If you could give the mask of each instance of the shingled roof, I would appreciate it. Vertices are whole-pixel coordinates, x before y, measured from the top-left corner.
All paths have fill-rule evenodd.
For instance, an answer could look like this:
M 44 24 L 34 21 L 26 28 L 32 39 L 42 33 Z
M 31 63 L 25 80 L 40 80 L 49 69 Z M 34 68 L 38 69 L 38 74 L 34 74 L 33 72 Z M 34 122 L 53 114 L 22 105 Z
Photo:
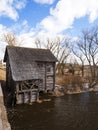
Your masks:
M 12 76 L 13 80 L 18 81 L 24 80 L 28 80 L 32 78 L 32 74 L 33 70 L 32 62 L 36 61 L 39 62 L 56 62 L 57 60 L 54 55 L 53 55 L 49 49 L 38 49 L 32 48 L 18 47 L 12 46 L 8 46 L 7 45 L 5 54 L 4 59 L 4 63 L 5 61 L 6 63 L 7 57 L 9 57 L 10 67 L 11 65 Z

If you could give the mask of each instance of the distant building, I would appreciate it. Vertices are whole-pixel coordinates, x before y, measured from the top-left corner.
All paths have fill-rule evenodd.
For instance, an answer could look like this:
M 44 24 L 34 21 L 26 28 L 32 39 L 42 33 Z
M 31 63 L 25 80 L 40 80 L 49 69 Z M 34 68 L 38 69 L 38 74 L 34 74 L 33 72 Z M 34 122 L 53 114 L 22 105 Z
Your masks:
M 27 48 L 21 47 L 7 46 L 4 58 L 4 62 L 6 62 L 6 85 L 10 90 L 13 97 L 16 97 L 17 103 L 21 103 L 20 99 L 23 98 L 24 102 L 32 102 L 32 96 L 35 89 L 39 91 L 46 91 L 51 90 L 53 91 L 55 87 L 55 64 L 57 60 L 50 50 L 46 49 L 37 49 Z M 29 97 L 26 99 L 24 98 Z

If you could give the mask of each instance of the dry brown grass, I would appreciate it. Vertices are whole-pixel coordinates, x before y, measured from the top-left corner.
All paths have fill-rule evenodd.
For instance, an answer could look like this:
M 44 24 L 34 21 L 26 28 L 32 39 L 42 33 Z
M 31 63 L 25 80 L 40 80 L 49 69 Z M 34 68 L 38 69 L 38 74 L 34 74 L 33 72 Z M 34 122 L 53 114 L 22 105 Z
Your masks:
M 4 69 L 0 69 L 0 80 L 4 80 L 5 82 L 6 78 L 6 71 Z
M 81 77 L 79 76 L 73 75 L 69 75 L 67 76 L 56 76 L 56 84 L 66 87 L 68 87 L 70 85 L 74 87 L 76 86 L 81 87 L 82 81 Z

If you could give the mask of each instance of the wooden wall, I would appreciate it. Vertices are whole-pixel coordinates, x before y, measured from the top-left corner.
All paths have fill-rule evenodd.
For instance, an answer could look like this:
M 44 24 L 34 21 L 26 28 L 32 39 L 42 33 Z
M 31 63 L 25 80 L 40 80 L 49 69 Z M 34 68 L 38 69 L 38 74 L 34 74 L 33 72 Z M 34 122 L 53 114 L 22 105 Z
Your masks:
M 36 89 L 29 88 L 29 89 L 25 87 L 25 83 L 28 83 L 29 80 L 26 81 L 18 81 L 13 83 L 11 69 L 9 62 L 9 60 L 7 60 L 6 65 L 7 76 L 6 74 L 7 82 L 7 86 L 10 87 L 11 87 L 12 94 L 16 89 L 16 93 L 15 91 L 17 100 L 18 104 L 19 103 L 23 102 L 21 103 L 25 102 L 23 103 L 30 101 L 28 102 L 32 102 L 34 98 L 37 99 L 36 96 L 37 95 L 38 97 L 38 93 L 39 91 L 43 91 L 47 92 L 49 90 L 53 90 L 55 86 L 55 63 L 51 62 L 53 63 L 47 62 L 33 62 L 32 65 L 31 69 L 32 75 L 31 79 L 30 80 L 31 82 L 32 80 L 32 87 L 34 84 L 39 87 L 37 88 L 39 89 L 34 90 Z M 16 86 L 14 89 L 14 85 Z
M 55 77 L 55 63 L 47 63 L 46 66 L 46 89 L 49 90 L 53 90 L 54 89 L 55 79 L 54 81 Z

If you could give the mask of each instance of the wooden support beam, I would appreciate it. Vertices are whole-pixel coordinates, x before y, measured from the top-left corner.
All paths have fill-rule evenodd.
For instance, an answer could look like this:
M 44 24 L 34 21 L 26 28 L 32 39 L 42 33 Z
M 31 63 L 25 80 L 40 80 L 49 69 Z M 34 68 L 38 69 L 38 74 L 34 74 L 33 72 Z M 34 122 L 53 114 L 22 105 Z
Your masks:
M 47 89 L 47 82 L 46 84 L 47 80 L 47 73 L 46 75 L 47 71 L 46 68 L 47 70 L 46 66 L 46 62 L 45 64 L 45 92 Z
M 56 71 L 56 66 L 54 62 L 53 67 L 53 91 L 55 88 L 55 83 Z

